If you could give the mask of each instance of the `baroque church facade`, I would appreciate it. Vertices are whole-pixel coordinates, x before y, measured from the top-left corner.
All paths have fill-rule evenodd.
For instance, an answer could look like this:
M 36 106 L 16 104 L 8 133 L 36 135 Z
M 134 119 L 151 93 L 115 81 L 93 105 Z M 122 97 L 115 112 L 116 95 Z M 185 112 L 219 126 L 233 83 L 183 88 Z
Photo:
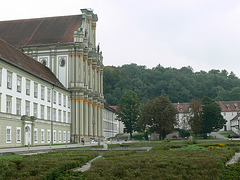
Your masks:
M 55 109 L 50 105 L 44 105 L 45 111 L 50 113 L 46 117 L 50 116 L 51 121 L 55 112 L 56 121 L 63 122 L 63 118 L 58 119 L 62 114 L 66 114 L 65 122 L 69 128 L 61 132 L 61 134 L 66 134 L 66 139 L 74 143 L 78 143 L 83 136 L 86 140 L 103 138 L 103 112 L 105 100 L 103 94 L 103 57 L 99 47 L 96 44 L 96 25 L 98 18 L 91 9 L 81 9 L 82 14 L 69 16 L 40 18 L 20 20 L 4 21 L 0 21 L 0 38 L 12 45 L 20 51 L 39 62 L 39 64 L 32 68 L 39 69 L 42 65 L 49 68 L 52 71 L 56 78 L 53 84 L 57 82 L 62 86 L 57 93 L 53 91 L 50 84 L 45 90 L 46 95 L 50 92 L 49 98 L 61 99 L 65 104 L 67 110 Z M 52 139 L 49 141 L 53 142 L 54 135 L 53 128 L 51 128 Z M 30 117 L 34 117 L 34 111 L 31 111 Z M 34 91 L 34 82 L 31 87 Z M 34 104 L 31 100 L 30 102 L 34 108 Z M 26 115 L 24 112 L 21 116 Z M 41 120 L 41 117 L 36 118 Z M 42 78 L 40 74 L 40 79 Z M 50 89 L 48 93 L 48 88 Z M 62 92 L 60 92 L 62 87 Z M 23 129 L 22 131 L 27 131 Z M 34 133 L 33 131 L 32 138 Z

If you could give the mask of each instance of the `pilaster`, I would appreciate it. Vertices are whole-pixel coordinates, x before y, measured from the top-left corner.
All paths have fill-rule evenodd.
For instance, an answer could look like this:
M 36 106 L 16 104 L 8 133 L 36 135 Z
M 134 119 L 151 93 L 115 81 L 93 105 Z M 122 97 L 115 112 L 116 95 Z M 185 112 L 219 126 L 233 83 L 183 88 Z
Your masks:
M 88 121 L 88 117 L 89 119 L 88 114 L 88 100 L 85 100 L 83 101 L 84 105 L 84 125 L 83 123 L 84 127 L 84 134 L 83 132 L 84 136 L 88 136 L 89 132 L 88 134 L 88 125 L 89 127 Z

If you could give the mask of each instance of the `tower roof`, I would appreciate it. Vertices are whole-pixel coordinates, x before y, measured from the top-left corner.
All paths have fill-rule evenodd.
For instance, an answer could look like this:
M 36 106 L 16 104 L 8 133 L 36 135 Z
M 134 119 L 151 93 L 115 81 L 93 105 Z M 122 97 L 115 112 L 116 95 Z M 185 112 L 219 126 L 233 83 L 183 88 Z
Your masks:
M 39 45 L 59 44 L 64 43 L 62 44 L 73 42 L 73 38 L 74 32 L 78 30 L 82 23 L 82 15 L 72 15 L 70 16 L 48 17 L 43 18 L 27 19 L 20 20 L 4 21 L 0 21 L 0 37 L 11 44 L 16 47 L 24 46 Z

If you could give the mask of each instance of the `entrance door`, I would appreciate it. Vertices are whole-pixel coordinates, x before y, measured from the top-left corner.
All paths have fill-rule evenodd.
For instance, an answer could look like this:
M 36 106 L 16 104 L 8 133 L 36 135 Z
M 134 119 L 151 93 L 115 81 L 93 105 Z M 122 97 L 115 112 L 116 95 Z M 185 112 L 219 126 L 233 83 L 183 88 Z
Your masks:
M 26 126 L 25 129 L 25 145 L 31 145 L 31 128 L 28 126 Z

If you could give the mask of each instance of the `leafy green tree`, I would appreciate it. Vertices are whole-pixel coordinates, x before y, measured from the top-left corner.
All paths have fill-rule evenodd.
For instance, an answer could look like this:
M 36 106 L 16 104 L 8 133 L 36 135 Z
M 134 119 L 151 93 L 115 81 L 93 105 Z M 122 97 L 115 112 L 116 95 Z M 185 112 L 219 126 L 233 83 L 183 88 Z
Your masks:
M 198 72 L 194 72 L 191 67 L 182 67 L 181 69 L 171 68 L 172 67 L 165 68 L 159 65 L 151 69 L 149 69 L 144 66 L 140 66 L 136 64 L 130 64 L 116 67 L 112 66 L 106 66 L 104 69 L 104 94 L 107 101 L 109 105 L 114 105 L 118 104 L 124 92 L 131 90 L 137 93 L 139 98 L 142 102 L 146 102 L 149 100 L 162 95 L 162 91 L 168 94 L 170 100 L 175 103 L 180 102 L 188 102 L 194 97 L 202 98 L 206 96 L 219 101 L 224 101 L 228 100 L 232 101 L 237 100 L 239 96 L 238 90 L 234 88 L 240 87 L 240 79 L 232 72 L 229 73 L 225 70 L 220 71 L 214 69 L 207 72 L 203 71 Z
M 132 138 L 132 135 L 133 131 L 137 131 L 138 127 L 137 124 L 138 126 L 137 122 L 140 116 L 141 108 L 141 102 L 136 93 L 130 90 L 127 90 L 123 95 L 120 100 L 120 103 L 118 104 L 116 114 L 117 114 L 117 118 L 124 123 L 125 127 L 126 127 L 127 133 L 130 133 L 130 138 Z
M 206 135 L 216 129 L 217 130 L 221 129 L 224 125 L 226 122 L 226 121 L 221 114 L 221 109 L 219 105 L 219 104 L 216 103 L 215 100 L 212 99 L 208 97 L 204 97 L 202 100 L 203 105 L 202 110 L 202 128 L 201 132 L 203 133 L 205 138 L 207 137 Z
M 143 107 L 142 114 L 139 123 L 143 129 L 147 127 L 149 127 L 149 128 L 152 133 L 155 132 L 159 134 L 159 138 L 160 140 L 165 138 L 167 134 L 172 132 L 174 130 L 174 126 L 176 123 L 176 117 L 177 111 L 176 109 L 171 102 L 166 94 L 161 96 L 147 102 Z
M 191 130 L 194 131 L 195 135 L 196 140 L 197 138 L 198 133 L 200 133 L 202 129 L 202 120 L 203 122 L 202 115 L 202 100 L 199 98 L 195 98 L 190 101 L 190 117 L 188 121 L 188 123 L 191 127 Z

